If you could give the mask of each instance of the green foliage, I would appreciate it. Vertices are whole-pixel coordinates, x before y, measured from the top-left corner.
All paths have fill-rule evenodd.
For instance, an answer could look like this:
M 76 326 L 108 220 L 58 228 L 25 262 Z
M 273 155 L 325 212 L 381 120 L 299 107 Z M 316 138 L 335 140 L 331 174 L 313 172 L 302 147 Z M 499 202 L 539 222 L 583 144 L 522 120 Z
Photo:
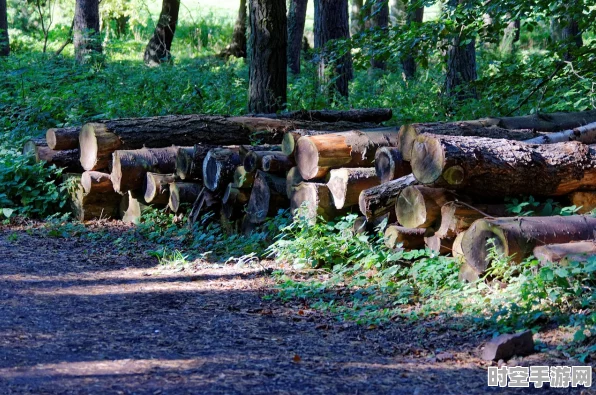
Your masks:
M 551 216 L 556 215 L 567 216 L 576 214 L 580 208 L 575 206 L 576 205 L 570 206 L 562 207 L 560 203 L 555 201 L 552 199 L 548 199 L 543 203 L 536 200 L 531 196 L 526 199 L 510 198 L 506 199 L 506 209 L 508 213 L 518 216 Z

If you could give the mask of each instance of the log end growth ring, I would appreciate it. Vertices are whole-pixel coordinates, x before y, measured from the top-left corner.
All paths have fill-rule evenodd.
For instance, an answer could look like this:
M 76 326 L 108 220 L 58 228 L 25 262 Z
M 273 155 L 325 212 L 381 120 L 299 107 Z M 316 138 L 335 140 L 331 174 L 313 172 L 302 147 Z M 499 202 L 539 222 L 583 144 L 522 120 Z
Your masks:
M 119 193 L 122 194 L 121 190 L 122 172 L 121 164 L 120 151 L 114 151 L 112 158 L 113 158 L 112 163 L 112 170 L 110 176 L 114 190 Z
M 426 200 L 420 190 L 414 187 L 407 187 L 402 192 L 397 199 L 396 208 L 396 213 L 398 221 L 401 225 L 407 228 L 413 228 L 424 227 L 428 225 L 427 212 L 427 204 L 431 203 Z
M 48 146 L 52 149 L 56 148 L 57 141 L 56 136 L 56 130 L 55 128 L 51 128 L 47 130 L 46 135 L 46 142 Z
M 271 196 L 271 192 L 265 180 L 260 177 L 256 177 L 254 182 L 252 191 L 248 205 L 247 212 L 249 215 L 252 223 L 260 223 L 265 221 L 268 213 Z
M 285 133 L 282 142 L 282 152 L 286 155 L 290 155 L 294 152 L 295 148 L 295 144 L 296 144 L 294 136 L 290 133 Z
M 80 160 L 82 167 L 86 170 L 92 170 L 95 166 L 97 162 L 98 150 L 98 146 L 96 137 L 94 124 L 87 124 L 82 127 L 81 132 L 79 136 L 80 152 Z
M 218 186 L 218 181 L 220 177 L 222 165 L 212 156 L 208 154 L 206 158 L 203 163 L 203 172 L 204 184 L 206 188 L 212 191 L 216 190 Z
M 496 252 L 501 256 L 509 256 L 509 248 L 506 236 L 502 229 L 485 220 L 481 219 L 474 222 L 470 228 L 465 233 L 461 241 L 461 249 L 465 257 L 466 263 L 478 273 L 480 274 L 484 273 L 490 264 L 489 259 L 490 251 L 489 240 L 493 240 Z
M 308 180 L 316 178 L 319 172 L 319 168 L 318 164 L 319 160 L 319 153 L 316 145 L 308 138 L 300 138 L 297 143 L 297 148 L 295 153 L 297 166 L 303 179 Z
M 437 139 L 427 139 L 423 136 L 419 136 L 415 141 L 412 147 L 411 156 L 411 161 L 412 171 L 416 179 L 423 184 L 431 184 L 438 180 L 443 175 L 443 171 L 445 160 L 445 154 L 441 145 Z M 459 180 L 457 173 L 454 176 L 454 180 Z
M 154 199 L 156 195 L 157 189 L 156 185 L 156 181 L 155 181 L 152 173 L 148 173 L 146 174 L 144 199 L 146 202 L 152 202 Z

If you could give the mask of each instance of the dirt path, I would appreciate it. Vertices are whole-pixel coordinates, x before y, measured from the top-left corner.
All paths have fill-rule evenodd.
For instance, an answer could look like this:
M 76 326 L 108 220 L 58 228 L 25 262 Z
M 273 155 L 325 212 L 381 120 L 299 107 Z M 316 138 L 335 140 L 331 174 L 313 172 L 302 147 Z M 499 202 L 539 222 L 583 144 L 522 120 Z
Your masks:
M 87 242 L 31 236 L 23 232 L 0 231 L 0 394 L 228 394 L 315 393 L 447 394 L 503 393 L 503 389 L 489 389 L 486 385 L 486 364 L 475 358 L 481 340 L 471 333 L 443 330 L 439 327 L 413 328 L 397 323 L 381 330 L 373 330 L 336 322 L 330 318 L 296 306 L 262 301 L 270 286 L 268 276 L 257 268 L 204 268 L 191 273 L 160 269 L 154 260 L 138 254 L 112 254 L 110 246 Z M 543 360 L 537 355 L 521 362 L 536 365 Z M 553 390 L 520 390 L 511 393 L 548 393 Z M 441 351 L 443 358 L 432 356 Z M 556 393 L 577 393 L 570 390 Z

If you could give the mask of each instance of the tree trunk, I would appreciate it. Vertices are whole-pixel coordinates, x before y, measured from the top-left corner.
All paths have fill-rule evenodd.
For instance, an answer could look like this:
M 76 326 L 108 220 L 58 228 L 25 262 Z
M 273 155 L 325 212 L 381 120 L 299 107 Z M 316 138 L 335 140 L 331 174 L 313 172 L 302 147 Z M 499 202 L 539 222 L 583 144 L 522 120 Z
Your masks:
M 394 131 L 378 132 L 371 132 L 351 131 L 299 138 L 295 154 L 296 162 L 302 176 L 306 180 L 322 177 L 328 173 L 330 169 L 345 167 L 372 167 L 375 157 L 376 151 L 379 147 L 390 146 L 396 146 L 398 133 Z
M 415 78 L 417 67 L 413 53 L 408 53 L 402 60 L 402 65 L 405 76 L 407 80 L 411 80 Z M 406 22 L 407 26 L 410 26 L 414 24 L 419 24 L 423 22 L 424 7 L 416 7 L 415 9 L 408 11 Z M 411 48 L 412 52 L 415 49 Z M 413 3 L 412 0 L 409 2 Z
M 169 188 L 170 194 L 168 205 L 172 212 L 176 213 L 180 210 L 181 204 L 191 204 L 195 202 L 200 193 L 203 188 L 201 184 L 197 183 L 183 182 L 175 182 L 170 184 Z
M 519 42 L 520 36 L 520 31 L 521 23 L 520 19 L 516 19 L 510 21 L 504 31 L 503 37 L 501 41 L 500 48 L 500 52 L 504 54 L 510 54 L 513 52 L 515 43 Z M 509 19 L 511 17 L 508 13 Z
M 64 180 L 73 178 L 81 182 L 76 183 L 76 187 L 68 191 L 70 205 L 75 218 L 80 221 L 87 221 L 97 219 L 114 219 L 119 217 L 118 209 L 120 205 L 121 196 L 114 192 L 109 181 L 109 175 L 100 173 L 91 175 L 86 175 L 68 173 L 63 176 Z M 84 185 L 82 181 L 83 176 L 87 178 Z
M 374 168 L 343 168 L 330 171 L 330 177 L 327 184 L 333 198 L 334 206 L 338 209 L 347 208 L 358 204 L 360 194 L 363 190 L 371 188 L 380 184 Z
M 406 228 L 395 224 L 387 227 L 384 234 L 384 242 L 386 247 L 393 250 L 401 248 L 408 250 L 424 248 L 425 244 L 424 238 L 426 230 L 424 229 L 414 229 Z
M 589 192 L 580 191 L 572 193 L 569 197 L 571 204 L 579 208 L 578 213 L 583 214 L 589 213 L 596 209 L 596 192 Z
M 529 129 L 515 130 L 504 129 L 494 126 L 482 126 L 473 120 L 472 122 L 433 123 L 424 123 L 405 125 L 401 126 L 398 136 L 399 145 L 403 158 L 407 161 L 411 161 L 412 148 L 417 137 L 422 134 L 428 134 L 446 136 L 474 136 L 498 139 L 504 139 L 522 141 L 534 138 L 538 135 Z
M 99 0 L 76 0 L 74 23 L 74 36 L 73 40 L 75 51 L 75 57 L 78 63 L 87 63 L 90 57 L 97 54 L 101 54 L 102 50 L 100 34 Z
M 290 0 L 290 5 L 288 17 L 288 64 L 291 72 L 296 75 L 300 73 L 300 65 L 302 41 L 304 34 L 305 23 L 308 0 Z
M 547 144 L 570 141 L 579 141 L 585 144 L 592 144 L 596 143 L 596 122 L 594 122 L 589 124 L 572 129 L 554 133 L 542 135 L 528 140 L 524 140 L 524 142 L 534 144 Z
M 285 108 L 287 100 L 287 24 L 285 0 L 250 0 L 250 21 L 249 52 L 249 92 L 248 111 L 255 113 L 274 113 Z
M 385 29 L 385 36 L 389 21 L 389 6 L 387 0 L 367 0 L 367 7 L 370 11 L 370 14 L 367 19 L 366 26 L 367 30 L 375 29 Z M 371 67 L 383 70 L 385 69 L 385 61 L 374 56 L 374 53 L 371 60 Z
M 262 158 L 262 170 L 269 173 L 278 175 L 282 176 L 286 176 L 287 173 L 295 164 L 293 157 L 290 157 L 281 153 L 274 153 L 276 154 L 267 155 Z
M 395 212 L 395 204 L 401 192 L 407 187 L 418 183 L 412 174 L 400 178 L 377 186 L 366 190 L 362 191 L 359 197 L 359 208 L 361 213 L 369 220 L 375 217 L 378 217 L 391 211 Z
M 212 145 L 195 144 L 193 147 L 179 147 L 176 157 L 176 174 L 181 180 L 190 181 L 198 181 L 202 180 L 202 170 L 203 162 L 209 150 L 210 150 L 216 147 Z
M 352 36 L 360 33 L 364 29 L 365 21 L 363 9 L 364 7 L 364 0 L 351 0 L 350 11 L 350 27 L 349 31 Z
M 395 147 L 382 147 L 377 149 L 374 162 L 376 174 L 380 181 L 380 183 L 385 183 L 409 174 L 411 173 L 411 167 L 409 162 L 404 161 L 403 157 L 399 148 Z
M 7 0 L 0 0 L 0 56 L 8 56 L 10 53 L 9 36 L 8 31 L 7 8 Z
M 232 41 L 220 54 L 221 57 L 227 58 L 231 56 L 239 58 L 247 58 L 247 39 L 246 35 L 247 31 L 247 0 L 240 0 L 240 5 L 238 15 L 234 27 Z
M 241 165 L 241 161 L 238 147 L 229 147 L 225 148 L 214 148 L 209 151 L 203 163 L 203 183 L 208 190 L 216 192 L 223 192 L 223 189 L 232 181 L 237 167 Z
M 46 139 L 48 147 L 53 150 L 62 150 L 79 149 L 79 134 L 81 130 L 81 127 L 67 127 L 65 128 L 51 128 L 47 130 L 46 135 Z
M 263 168 L 262 161 L 264 157 L 269 155 L 282 154 L 277 151 L 250 151 L 245 157 L 243 163 L 242 163 L 246 171 L 251 173 L 257 170 L 264 170 Z
M 431 186 L 442 186 L 452 189 L 464 190 L 476 196 L 499 197 L 522 195 L 547 196 L 565 195 L 578 190 L 596 190 L 596 145 L 589 146 L 576 142 L 559 143 L 548 145 L 535 145 L 512 141 L 474 137 L 449 137 L 424 135 L 418 137 L 412 150 L 412 159 L 411 163 L 414 175 L 420 183 Z
M 445 92 L 447 96 L 456 98 L 458 100 L 462 100 L 477 97 L 476 88 L 472 85 L 477 79 L 475 37 L 461 37 L 461 26 L 455 26 L 451 43 L 447 52 L 447 71 L 445 83 Z M 467 0 L 448 0 L 449 6 L 454 8 L 458 5 L 464 5 Z M 463 40 L 471 40 L 466 45 Z
M 66 172 L 75 173 L 82 173 L 83 171 L 79 162 L 80 151 L 77 149 L 58 151 L 52 150 L 47 146 L 44 139 L 34 139 L 26 142 L 23 148 L 23 155 L 32 157 L 35 162 L 45 161 L 48 166 L 53 165 L 59 168 L 64 168 Z
M 233 187 L 240 189 L 248 189 L 252 188 L 254 181 L 255 173 L 247 172 L 244 166 L 238 166 L 235 170 L 233 177 Z
M 319 78 L 322 88 L 326 85 L 328 80 L 326 70 L 329 60 L 329 56 L 325 47 L 331 40 L 345 39 L 349 39 L 350 35 L 349 29 L 348 8 L 347 0 L 315 0 L 315 27 L 314 25 L 315 48 L 321 51 L 319 58 Z M 353 77 L 352 59 L 350 53 L 347 52 L 333 64 L 328 64 L 333 68 L 332 79 L 335 79 L 335 91 L 340 95 L 344 97 L 348 97 L 348 83 Z
M 585 262 L 596 255 L 596 242 L 592 240 L 593 241 L 584 241 L 559 244 L 553 244 L 535 247 L 532 254 L 544 265 L 548 263 L 558 263 L 565 266 L 572 262 Z
M 247 211 L 249 218 L 252 223 L 263 223 L 267 217 L 275 217 L 280 209 L 285 209 L 289 207 L 289 202 L 286 193 L 286 183 L 284 178 L 271 175 L 259 170 L 256 175 L 248 204 Z
M 494 240 L 494 248 L 498 254 L 512 258 L 513 262 L 519 263 L 532 254 L 534 247 L 538 244 L 566 243 L 573 241 L 593 240 L 596 227 L 596 218 L 588 216 L 570 216 L 499 218 L 490 220 L 484 219 L 475 221 L 465 233 L 462 239 L 462 249 L 465 257 L 466 263 L 472 267 L 479 276 L 483 275 L 491 263 L 487 260 L 491 246 L 486 243 L 490 239 Z
M 162 7 L 158 23 L 157 24 L 154 33 L 147 46 L 144 53 L 144 63 L 150 66 L 156 66 L 164 62 L 169 62 L 171 59 L 171 47 L 175 32 L 177 23 L 180 5 L 180 0 L 162 0 Z
M 473 222 L 479 219 L 487 217 L 499 217 L 506 216 L 507 211 L 504 205 L 480 205 L 476 204 L 475 206 L 464 205 L 459 202 L 450 202 L 442 205 L 440 215 L 441 221 L 438 230 L 434 233 L 441 238 L 454 238 L 461 233 L 469 228 Z
M 336 217 L 342 213 L 334 207 L 333 200 L 330 190 L 326 184 L 309 182 L 304 182 L 293 188 L 290 202 L 291 212 L 296 216 L 303 217 L 308 223 L 313 224 L 317 222 L 318 217 L 322 217 L 327 221 Z M 304 204 L 305 208 L 301 208 Z
M 111 178 L 114 189 L 118 193 L 122 194 L 128 191 L 141 191 L 146 178 L 147 172 L 167 174 L 174 173 L 176 164 L 176 158 L 179 147 L 168 147 L 151 149 L 144 148 L 137 150 L 118 150 L 114 152 L 113 156 Z
M 146 175 L 144 191 L 144 198 L 145 202 L 155 205 L 164 206 L 168 205 L 170 198 L 169 185 L 176 182 L 176 174 L 161 174 L 149 172 Z
M 441 207 L 447 203 L 457 199 L 453 193 L 447 190 L 439 188 L 429 188 L 422 186 L 409 186 L 402 191 L 396 203 L 396 213 L 398 222 L 403 226 L 409 228 L 427 228 L 437 226 L 441 218 Z

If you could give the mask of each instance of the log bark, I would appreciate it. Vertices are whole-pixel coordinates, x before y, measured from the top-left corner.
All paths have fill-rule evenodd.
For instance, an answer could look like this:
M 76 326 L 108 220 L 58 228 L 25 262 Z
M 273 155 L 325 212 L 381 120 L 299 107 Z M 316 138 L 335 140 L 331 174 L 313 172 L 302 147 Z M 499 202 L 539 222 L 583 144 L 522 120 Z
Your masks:
M 122 196 L 119 207 L 119 215 L 123 222 L 133 224 L 139 224 L 141 219 L 142 214 L 149 208 L 143 201 L 136 197 L 134 197 L 132 191 L 129 191 Z
M 81 183 L 83 190 L 85 194 L 96 194 L 111 193 L 115 192 L 110 178 L 110 174 L 93 171 L 85 171 L 81 176 Z
M 446 63 L 445 92 L 447 96 L 454 97 L 459 101 L 477 97 L 476 89 L 473 84 L 477 79 L 476 52 L 476 39 L 475 34 L 471 33 L 465 35 L 464 28 L 456 18 L 453 17 L 454 27 L 451 31 L 449 44 L 446 55 Z M 459 5 L 457 4 L 469 7 L 471 3 L 469 0 L 448 0 L 446 4 L 449 8 L 454 9 Z
M 450 202 L 442 205 L 440 216 L 441 219 L 439 227 L 434 234 L 442 238 L 454 238 L 461 233 L 470 227 L 474 221 L 488 216 L 493 217 L 501 217 L 506 216 L 506 209 L 504 205 L 474 205 L 476 206 L 463 205 L 459 202 Z
M 227 148 L 216 148 L 209 150 L 208 154 L 203 162 L 203 182 L 206 188 L 215 192 L 223 192 L 223 190 L 233 179 L 236 168 L 241 164 L 240 156 L 238 147 L 229 147 Z
M 552 244 L 535 247 L 532 254 L 544 265 L 548 263 L 558 263 L 564 266 L 569 264 L 571 262 L 585 262 L 596 255 L 596 242 L 592 240 L 590 241 L 583 241 L 560 244 Z
M 87 194 L 82 183 L 82 178 L 81 174 L 68 173 L 64 175 L 63 179 L 74 178 L 79 181 L 74 188 L 69 190 L 69 200 L 72 211 L 75 218 L 80 221 L 86 221 L 98 219 L 114 219 L 119 218 L 119 208 L 121 196 L 108 188 L 104 188 L 105 181 L 109 182 L 109 176 L 106 180 L 105 173 L 101 182 L 91 183 Z
M 144 191 L 144 198 L 145 202 L 155 205 L 164 206 L 168 205 L 170 198 L 169 185 L 176 182 L 176 174 L 162 174 L 147 172 L 146 175 Z
M 410 186 L 404 189 L 399 196 L 396 203 L 396 213 L 398 222 L 403 226 L 409 228 L 426 228 L 438 226 L 441 219 L 441 209 L 444 204 L 458 199 L 452 192 L 441 188 L 430 188 L 417 185 L 415 186 Z
M 79 149 L 79 134 L 82 127 L 67 127 L 65 128 L 51 128 L 47 130 L 46 135 L 46 141 L 49 148 L 53 150 L 64 150 Z
M 233 181 L 233 187 L 240 189 L 248 189 L 252 188 L 254 181 L 255 173 L 250 173 L 245 170 L 244 166 L 239 166 L 234 170 Z
M 202 172 L 203 162 L 209 150 L 216 147 L 212 145 L 195 144 L 193 147 L 179 147 L 176 157 L 176 174 L 181 180 L 188 181 L 198 181 L 202 180 Z
M 465 234 L 462 240 L 462 248 L 466 262 L 481 277 L 492 264 L 488 260 L 489 252 L 488 239 L 494 240 L 496 252 L 501 255 L 511 257 L 513 262 L 518 263 L 532 254 L 534 247 L 541 244 L 565 243 L 575 241 L 591 240 L 595 237 L 594 233 L 596 228 L 596 218 L 588 216 L 577 215 L 564 217 L 557 216 L 547 217 L 527 217 L 487 219 L 482 219 L 475 221 Z
M 589 192 L 580 191 L 570 194 L 569 196 L 571 204 L 579 207 L 578 214 L 584 214 L 589 213 L 596 209 L 596 192 Z
M 195 202 L 200 193 L 203 188 L 201 184 L 197 183 L 185 182 L 174 182 L 169 185 L 169 190 L 170 194 L 169 199 L 168 206 L 172 212 L 177 213 L 180 209 L 182 204 L 191 204 Z
M 400 128 L 398 135 L 399 146 L 404 160 L 411 161 L 411 152 L 415 141 L 419 135 L 426 134 L 445 136 L 472 136 L 520 141 L 528 140 L 537 137 L 538 134 L 529 129 L 511 130 L 493 126 L 483 126 L 478 124 L 474 122 L 435 123 L 424 123 L 404 125 Z
M 387 108 L 371 108 L 367 109 L 333 110 L 302 110 L 287 112 L 282 112 L 278 114 L 260 114 L 257 116 L 269 117 L 278 119 L 312 121 L 329 122 L 337 122 L 364 123 L 379 124 L 383 122 L 391 120 L 393 114 L 391 109 Z M 374 128 L 374 125 L 369 125 Z
M 292 189 L 291 204 L 291 210 L 294 215 L 304 218 L 308 223 L 313 224 L 317 222 L 318 217 L 322 217 L 326 221 L 334 219 L 343 212 L 334 207 L 332 196 L 327 184 L 308 182 L 304 182 Z
M 289 70 L 295 75 L 300 74 L 300 65 L 302 41 L 304 34 L 305 23 L 308 0 L 291 0 L 288 15 L 288 49 L 287 53 Z
M 397 145 L 397 132 L 392 131 L 374 132 L 350 131 L 323 135 L 302 137 L 298 141 L 295 155 L 297 164 L 303 179 L 308 180 L 324 176 L 332 169 L 344 167 L 369 167 L 373 165 L 376 150 L 380 147 Z
M 406 187 L 417 184 L 417 180 L 411 174 L 378 186 L 362 191 L 359 197 L 359 208 L 361 213 L 368 219 L 380 216 L 391 211 L 395 212 L 395 205 L 398 198 L 401 193 Z
M 285 176 L 290 169 L 294 167 L 295 163 L 292 156 L 290 157 L 281 153 L 277 153 L 270 155 L 265 155 L 262 159 L 262 170 L 272 174 L 280 175 L 281 176 Z
M 409 163 L 404 160 L 399 148 L 395 147 L 381 147 L 376 151 L 374 164 L 377 176 L 382 184 L 398 178 L 411 174 L 411 167 Z
M 254 172 L 257 170 L 264 170 L 262 164 L 262 160 L 264 156 L 277 154 L 280 152 L 272 151 L 249 151 L 246 155 L 242 164 L 247 172 Z
M 289 202 L 286 193 L 286 182 L 284 178 L 278 177 L 258 170 L 255 179 L 248 204 L 247 213 L 251 222 L 256 223 L 260 223 L 264 222 L 266 218 L 276 216 L 279 210 L 289 208 Z
M 250 198 L 251 190 L 234 188 L 231 182 L 226 189 L 222 199 L 222 214 L 225 218 L 229 220 L 233 220 L 240 219 L 243 214 L 245 205 L 247 204 Z
M 51 150 L 47 145 L 44 139 L 33 139 L 26 142 L 23 148 L 23 155 L 30 156 L 35 162 L 35 163 L 43 161 L 45 162 L 47 166 L 54 165 L 57 167 L 65 169 L 66 172 L 73 173 L 82 173 L 83 171 L 78 160 L 80 153 L 79 149 L 66 150 L 60 151 Z
M 364 190 L 371 188 L 380 184 L 374 168 L 344 168 L 330 171 L 330 177 L 327 185 L 333 197 L 334 205 L 337 209 L 347 208 L 358 204 L 360 193 Z
M 401 248 L 408 250 L 424 248 L 425 244 L 425 240 L 424 240 L 426 229 L 415 229 L 407 228 L 394 224 L 387 227 L 384 234 L 384 242 L 386 247 L 393 250 Z
M 262 145 L 239 145 L 239 151 L 242 162 L 244 162 L 245 158 L 253 151 L 266 151 L 281 152 L 281 145 L 277 144 L 277 145 L 266 144 Z
M 176 158 L 179 147 L 170 147 L 166 148 L 156 148 L 150 149 L 144 148 L 136 150 L 118 150 L 114 152 L 113 156 L 111 178 L 115 191 L 122 194 L 128 191 L 141 191 L 146 178 L 147 172 L 167 174 L 174 173 L 176 166 Z
M 316 131 L 310 130 L 299 129 L 285 133 L 282 142 L 282 152 L 289 156 L 295 154 L 295 149 L 298 141 L 301 137 L 328 134 L 328 131 Z
M 596 146 L 589 146 L 576 142 L 570 142 L 545 145 L 535 145 L 512 141 L 470 137 L 446 137 L 424 135 L 418 137 L 414 145 L 411 163 L 414 175 L 419 182 L 426 185 L 461 190 L 478 196 L 499 197 L 520 195 L 549 196 L 565 195 L 577 190 L 596 190 Z
M 216 146 L 242 144 L 250 144 L 255 138 L 263 143 L 272 144 L 280 144 L 285 132 L 296 129 L 328 130 L 333 131 L 348 130 L 360 127 L 357 123 L 334 123 L 272 119 L 259 117 L 229 117 L 202 115 L 176 115 L 142 118 L 127 118 L 91 123 L 84 125 L 79 136 L 81 151 L 81 163 L 85 170 L 99 170 L 108 167 L 111 155 L 116 149 L 126 150 L 146 148 L 160 148 L 173 145 L 190 146 L 197 143 Z
M 587 144 L 596 144 L 596 122 L 594 122 L 589 124 L 572 129 L 570 129 L 559 132 L 542 135 L 525 141 L 526 143 L 537 144 L 549 144 L 570 141 L 578 141 Z

